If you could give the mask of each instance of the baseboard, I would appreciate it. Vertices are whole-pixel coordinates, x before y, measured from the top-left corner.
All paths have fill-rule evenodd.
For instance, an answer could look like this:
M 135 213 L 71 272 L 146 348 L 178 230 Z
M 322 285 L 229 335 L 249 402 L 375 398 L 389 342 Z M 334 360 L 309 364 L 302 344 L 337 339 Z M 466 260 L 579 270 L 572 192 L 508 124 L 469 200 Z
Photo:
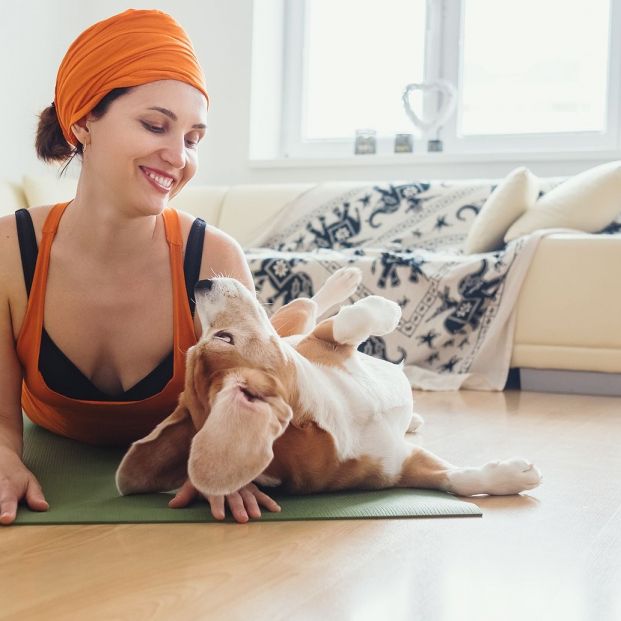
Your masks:
M 612 373 L 543 369 L 520 368 L 519 373 L 521 389 L 526 391 L 593 395 L 606 396 L 621 396 L 621 374 Z

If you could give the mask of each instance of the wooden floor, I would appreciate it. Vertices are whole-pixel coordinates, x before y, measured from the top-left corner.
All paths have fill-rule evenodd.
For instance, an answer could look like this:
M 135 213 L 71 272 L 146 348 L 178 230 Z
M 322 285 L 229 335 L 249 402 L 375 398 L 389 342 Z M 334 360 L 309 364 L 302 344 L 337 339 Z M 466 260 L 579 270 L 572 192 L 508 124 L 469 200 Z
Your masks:
M 475 499 L 484 517 L 370 521 L 292 522 L 203 525 L 12 526 L 0 530 L 0 619 L 41 620 L 239 620 L 460 620 L 512 620 L 613 621 L 621 617 L 621 399 L 510 392 L 498 393 L 417 393 L 417 409 L 427 420 L 418 442 L 455 463 L 474 464 L 497 458 L 524 456 L 534 461 L 544 473 L 543 486 L 524 496 Z

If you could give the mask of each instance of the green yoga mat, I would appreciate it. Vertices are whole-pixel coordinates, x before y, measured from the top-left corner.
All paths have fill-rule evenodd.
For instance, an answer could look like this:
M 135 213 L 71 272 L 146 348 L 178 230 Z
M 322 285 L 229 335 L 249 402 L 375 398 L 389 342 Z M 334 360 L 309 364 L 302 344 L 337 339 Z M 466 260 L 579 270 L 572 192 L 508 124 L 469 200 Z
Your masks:
M 114 474 L 124 452 L 122 449 L 93 447 L 57 436 L 24 420 L 24 462 L 35 474 L 41 484 L 50 507 L 47 512 L 34 512 L 21 505 L 15 524 L 129 523 L 202 522 L 217 522 L 210 516 L 209 505 L 202 500 L 182 509 L 172 509 L 166 506 L 172 494 L 149 494 L 120 497 L 114 483 Z M 390 518 L 480 516 L 481 512 L 476 505 L 464 502 L 441 492 L 426 490 L 393 489 L 380 491 L 331 493 L 306 496 L 286 496 L 271 494 L 281 505 L 282 513 L 263 511 L 260 521 Z

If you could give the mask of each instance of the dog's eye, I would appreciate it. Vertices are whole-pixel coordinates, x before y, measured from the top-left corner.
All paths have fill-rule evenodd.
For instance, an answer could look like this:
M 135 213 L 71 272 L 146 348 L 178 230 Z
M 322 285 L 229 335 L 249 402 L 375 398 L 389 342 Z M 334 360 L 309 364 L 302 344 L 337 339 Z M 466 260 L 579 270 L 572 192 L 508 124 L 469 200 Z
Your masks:
M 216 338 L 224 341 L 232 345 L 234 340 L 232 334 L 231 333 L 224 331 L 220 331 L 214 334 L 214 338 Z

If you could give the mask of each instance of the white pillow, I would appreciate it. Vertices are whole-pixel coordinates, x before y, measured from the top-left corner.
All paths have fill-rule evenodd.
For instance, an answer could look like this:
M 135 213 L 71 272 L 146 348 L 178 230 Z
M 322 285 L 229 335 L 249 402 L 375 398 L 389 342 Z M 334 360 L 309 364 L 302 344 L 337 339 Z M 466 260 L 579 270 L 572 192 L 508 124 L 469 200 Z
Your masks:
M 199 217 L 205 220 L 207 224 L 218 225 L 223 201 L 228 189 L 226 186 L 195 185 L 197 186 L 186 186 L 170 201 L 169 206 L 181 211 L 187 212 L 192 215 Z
M 614 161 L 585 171 L 568 179 L 546 194 L 511 226 L 505 237 L 506 242 L 539 229 L 552 228 L 570 228 L 592 233 L 600 231 L 613 221 L 621 211 L 621 161 Z
M 488 198 L 474 220 L 465 242 L 465 252 L 469 254 L 492 251 L 497 249 L 503 245 L 503 237 L 511 225 L 534 204 L 538 196 L 540 184 L 538 178 L 525 167 L 521 167 L 512 171 L 501 181 Z
M 8 181 L 0 181 L 0 217 L 4 215 L 11 214 L 19 208 L 27 207 L 26 199 L 22 190 L 16 183 Z

